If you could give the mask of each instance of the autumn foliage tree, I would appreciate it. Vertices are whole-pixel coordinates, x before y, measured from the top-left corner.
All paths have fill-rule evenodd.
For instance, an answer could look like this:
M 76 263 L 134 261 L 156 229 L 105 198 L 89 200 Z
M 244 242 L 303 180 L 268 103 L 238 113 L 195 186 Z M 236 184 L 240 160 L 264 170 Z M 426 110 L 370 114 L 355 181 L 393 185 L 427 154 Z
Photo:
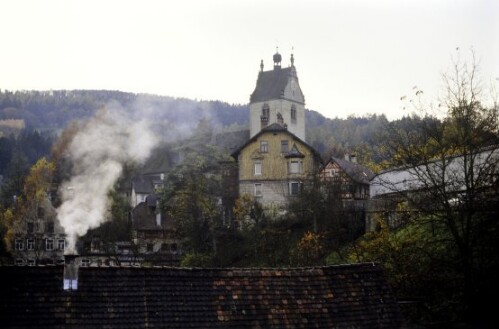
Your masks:
M 13 244 L 14 237 L 17 232 L 26 231 L 25 226 L 28 221 L 34 222 L 42 217 L 42 213 L 46 211 L 47 208 L 51 206 L 49 199 L 49 194 L 52 190 L 52 179 L 55 168 L 54 164 L 50 162 L 45 158 L 41 158 L 36 164 L 32 166 L 24 182 L 23 191 L 21 195 L 17 197 L 15 202 L 12 207 L 5 210 L 3 217 L 5 221 L 6 233 L 4 238 L 7 248 L 10 248 Z
M 406 186 L 384 182 L 386 188 L 392 191 L 394 195 L 408 201 L 411 206 L 421 214 L 416 223 L 420 225 L 431 225 L 433 232 L 439 232 L 434 237 L 445 241 L 453 252 L 448 254 L 443 261 L 455 270 L 456 276 L 451 279 L 459 283 L 460 296 L 456 297 L 456 314 L 462 314 L 467 319 L 477 313 L 479 308 L 487 309 L 482 302 L 490 292 L 482 283 L 490 278 L 489 272 L 499 270 L 498 247 L 498 186 L 499 150 L 497 146 L 499 125 L 497 104 L 486 105 L 484 100 L 485 96 L 478 77 L 478 66 L 473 55 L 471 62 L 463 61 L 457 56 L 450 72 L 444 75 L 445 94 L 439 108 L 445 110 L 445 116 L 441 121 L 429 116 L 413 129 L 404 131 L 396 128 L 392 125 L 386 130 L 389 134 L 385 145 L 390 151 L 392 164 L 409 172 L 417 190 L 407 194 Z M 418 108 L 426 114 L 429 108 Z

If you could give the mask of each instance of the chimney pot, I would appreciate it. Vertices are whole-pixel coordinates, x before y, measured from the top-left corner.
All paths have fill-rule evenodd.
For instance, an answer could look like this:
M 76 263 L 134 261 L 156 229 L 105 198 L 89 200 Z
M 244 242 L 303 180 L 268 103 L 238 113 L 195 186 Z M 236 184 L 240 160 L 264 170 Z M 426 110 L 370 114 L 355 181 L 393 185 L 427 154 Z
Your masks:
M 78 290 L 78 270 L 79 272 L 78 255 L 76 254 L 68 254 L 64 256 L 65 260 L 63 279 L 63 286 L 64 290 Z

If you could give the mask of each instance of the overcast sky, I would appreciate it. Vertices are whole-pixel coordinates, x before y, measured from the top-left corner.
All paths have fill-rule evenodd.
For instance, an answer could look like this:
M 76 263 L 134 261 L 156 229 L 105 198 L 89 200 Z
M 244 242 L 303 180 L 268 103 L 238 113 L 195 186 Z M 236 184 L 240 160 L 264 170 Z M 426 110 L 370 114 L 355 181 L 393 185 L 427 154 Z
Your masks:
M 328 0 L 208 0 L 157 1 L 147 0 L 74 0 L 70 1 L 34 0 L 0 0 L 0 29 L 1 33 L 0 64 L 0 90 L 107 89 L 206 100 L 218 100 L 246 105 L 255 86 L 260 60 L 264 60 L 266 70 L 272 68 L 272 56 L 278 46 L 283 58 L 283 66 L 289 65 L 289 57 L 293 51 L 301 87 L 305 95 L 307 108 L 317 111 L 330 118 L 369 113 L 385 113 L 390 119 L 405 115 L 400 97 L 410 93 L 415 85 L 431 100 L 436 97 L 441 84 L 441 75 L 449 66 L 458 46 L 465 57 L 473 47 L 481 66 L 481 76 L 485 83 L 496 83 L 499 76 L 499 1 L 495 0 L 348 0 L 342 1 Z

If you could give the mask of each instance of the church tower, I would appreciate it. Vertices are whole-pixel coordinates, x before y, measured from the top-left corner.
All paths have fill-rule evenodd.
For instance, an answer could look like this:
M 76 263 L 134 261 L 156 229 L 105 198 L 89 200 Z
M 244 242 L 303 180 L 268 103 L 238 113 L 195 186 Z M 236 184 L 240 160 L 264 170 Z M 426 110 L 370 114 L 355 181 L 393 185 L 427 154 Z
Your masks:
M 262 129 L 275 123 L 278 124 L 305 142 L 305 103 L 304 96 L 299 86 L 297 74 L 294 64 L 294 58 L 292 53 L 290 60 L 290 66 L 286 68 L 281 67 L 282 56 L 277 52 L 273 56 L 273 61 L 274 65 L 272 70 L 264 71 L 264 67 L 263 60 L 261 61 L 260 68 L 255 89 L 250 97 L 250 138 L 259 133 Z

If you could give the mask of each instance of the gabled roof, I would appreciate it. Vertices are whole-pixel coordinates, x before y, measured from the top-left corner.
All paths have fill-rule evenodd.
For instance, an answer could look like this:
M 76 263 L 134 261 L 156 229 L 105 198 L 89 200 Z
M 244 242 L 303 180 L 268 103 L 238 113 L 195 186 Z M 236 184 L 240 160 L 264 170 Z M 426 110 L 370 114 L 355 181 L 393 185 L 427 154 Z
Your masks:
M 303 158 L 304 156 L 304 154 L 300 152 L 296 146 L 294 143 L 291 149 L 285 156 L 287 158 Z
M 364 184 L 368 184 L 375 175 L 370 169 L 357 163 L 338 158 L 332 156 L 330 161 L 336 162 L 346 174 L 356 182 Z
M 261 130 L 244 144 L 231 154 L 231 156 L 237 159 L 237 155 L 247 146 L 257 140 L 263 134 L 268 132 L 277 133 L 284 133 L 289 135 L 295 140 L 299 141 L 309 147 L 312 152 L 317 159 L 321 160 L 320 154 L 310 145 L 292 133 L 287 130 L 287 128 L 277 123 L 274 123 L 268 126 L 267 126 Z
M 161 177 L 161 173 L 153 173 L 151 174 L 145 174 L 139 175 L 133 178 L 132 183 L 132 187 L 135 191 L 135 193 L 149 194 L 154 193 L 154 183 L 160 183 L 162 182 Z
M 396 301 L 383 276 L 381 268 L 373 263 L 310 268 L 272 269 L 199 269 L 153 267 L 149 268 L 133 267 L 79 267 L 78 288 L 72 291 L 63 290 L 63 266 L 37 267 L 0 267 L 0 290 L 0 322 L 3 328 L 109 328 L 401 328 L 403 320 Z
M 385 194 L 397 193 L 409 191 L 415 191 L 427 188 L 426 182 L 432 181 L 437 177 L 447 184 L 446 190 L 450 193 L 456 193 L 461 192 L 466 189 L 465 177 L 464 173 L 468 166 L 465 161 L 465 157 L 459 154 L 446 157 L 445 162 L 441 159 L 436 159 L 417 165 L 409 165 L 384 171 L 373 177 L 370 186 L 371 197 L 378 197 Z M 499 146 L 493 145 L 481 149 L 474 153 L 468 155 L 468 164 L 473 163 L 475 175 L 489 171 L 487 170 L 495 169 L 499 163 Z M 484 183 L 482 187 L 486 187 L 492 181 L 486 180 L 480 180 Z M 470 161 L 471 157 L 474 160 Z
M 272 70 L 259 72 L 256 86 L 253 92 L 250 97 L 250 103 L 261 102 L 283 98 L 284 91 L 289 81 L 290 77 L 296 76 L 296 70 L 293 66 L 288 68 L 277 68 Z

